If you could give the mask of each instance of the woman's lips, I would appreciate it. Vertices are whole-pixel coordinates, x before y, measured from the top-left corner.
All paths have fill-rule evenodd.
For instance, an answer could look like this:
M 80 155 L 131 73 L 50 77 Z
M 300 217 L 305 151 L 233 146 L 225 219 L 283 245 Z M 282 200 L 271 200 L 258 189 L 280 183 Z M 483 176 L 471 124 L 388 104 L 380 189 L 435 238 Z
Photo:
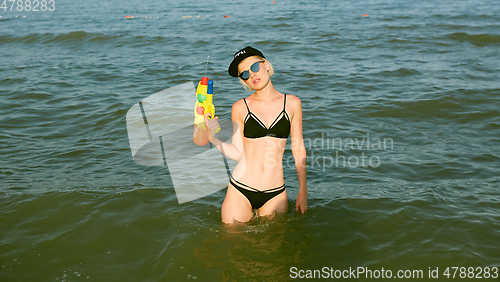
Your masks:
M 254 84 L 258 83 L 260 80 L 260 78 L 258 78 L 254 80 L 253 83 Z

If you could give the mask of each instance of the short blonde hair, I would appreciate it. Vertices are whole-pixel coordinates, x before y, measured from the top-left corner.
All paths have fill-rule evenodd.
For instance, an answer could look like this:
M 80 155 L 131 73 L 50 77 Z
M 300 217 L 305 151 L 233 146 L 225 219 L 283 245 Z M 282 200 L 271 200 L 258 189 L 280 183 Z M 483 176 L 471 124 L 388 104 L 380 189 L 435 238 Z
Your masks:
M 274 73 L 274 69 L 272 64 L 266 59 L 258 55 L 254 57 L 256 57 L 267 62 L 270 68 L 269 67 L 268 73 L 271 78 Z M 250 88 L 246 82 L 246 81 L 239 77 L 239 80 L 245 90 L 250 91 L 254 90 Z

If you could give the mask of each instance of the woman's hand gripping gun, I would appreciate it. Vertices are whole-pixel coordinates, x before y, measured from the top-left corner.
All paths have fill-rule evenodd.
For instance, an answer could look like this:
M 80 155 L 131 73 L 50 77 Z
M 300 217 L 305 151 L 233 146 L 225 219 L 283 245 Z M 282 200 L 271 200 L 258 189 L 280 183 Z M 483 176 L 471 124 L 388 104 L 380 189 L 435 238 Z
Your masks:
M 209 141 L 207 130 L 205 126 L 205 114 L 210 113 L 210 119 L 213 119 L 215 115 L 215 108 L 213 104 L 213 81 L 208 79 L 207 77 L 203 77 L 199 83 L 196 92 L 197 100 L 194 109 L 195 117 L 194 121 L 193 140 L 194 143 L 200 146 L 206 145 Z M 220 125 L 215 131 L 215 133 L 220 132 Z

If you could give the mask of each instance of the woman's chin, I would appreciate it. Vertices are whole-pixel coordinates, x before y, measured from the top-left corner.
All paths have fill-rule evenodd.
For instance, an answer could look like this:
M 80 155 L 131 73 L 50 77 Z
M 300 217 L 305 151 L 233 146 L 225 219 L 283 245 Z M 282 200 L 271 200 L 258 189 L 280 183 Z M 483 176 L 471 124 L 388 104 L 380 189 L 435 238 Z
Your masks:
M 263 89 L 268 85 L 269 81 L 259 80 L 256 84 L 252 84 L 252 86 L 249 86 L 252 90 L 259 91 Z

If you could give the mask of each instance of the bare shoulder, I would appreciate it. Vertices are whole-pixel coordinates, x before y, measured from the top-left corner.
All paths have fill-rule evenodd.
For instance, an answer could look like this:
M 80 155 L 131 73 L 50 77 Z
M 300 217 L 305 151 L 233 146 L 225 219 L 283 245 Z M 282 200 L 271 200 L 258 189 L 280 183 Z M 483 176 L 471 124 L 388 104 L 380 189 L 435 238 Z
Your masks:
M 288 94 L 287 95 L 287 104 L 292 107 L 295 111 L 295 109 L 300 109 L 301 107 L 301 102 L 300 98 L 294 95 Z
M 237 101 L 233 103 L 232 108 L 233 111 L 240 111 L 244 109 L 246 109 L 245 103 L 243 99 L 241 99 L 237 100 Z
M 286 96 L 287 101 L 286 104 L 286 111 L 292 122 L 294 121 L 296 116 L 298 116 L 300 120 L 302 117 L 302 106 L 300 98 L 294 95 L 288 94 Z
M 233 103 L 232 108 L 232 114 L 233 118 L 242 119 L 247 110 L 246 109 L 245 103 L 243 99 L 240 99 Z
M 294 95 L 288 94 L 286 95 L 287 103 L 287 108 L 289 108 L 293 116 L 295 113 L 299 113 L 302 112 L 302 104 L 300 98 Z

